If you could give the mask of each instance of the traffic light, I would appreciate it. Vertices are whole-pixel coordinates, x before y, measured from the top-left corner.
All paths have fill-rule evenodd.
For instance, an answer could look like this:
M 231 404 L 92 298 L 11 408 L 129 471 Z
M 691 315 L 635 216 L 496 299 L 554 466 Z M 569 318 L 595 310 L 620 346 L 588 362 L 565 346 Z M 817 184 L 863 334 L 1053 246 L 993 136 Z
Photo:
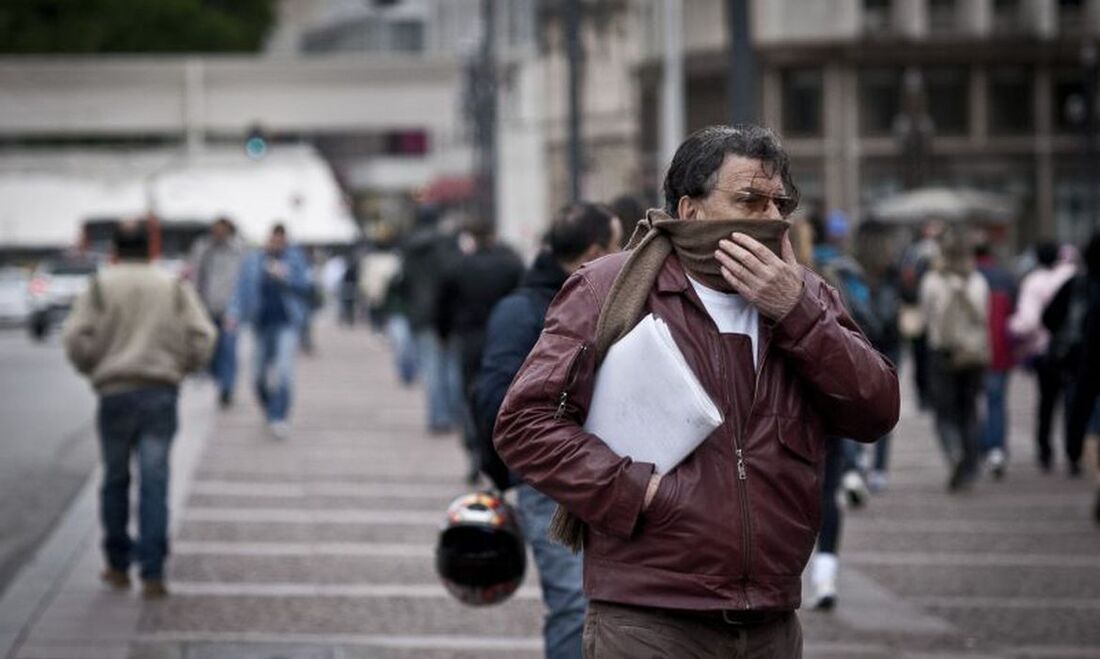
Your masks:
M 258 160 L 264 157 L 268 150 L 268 140 L 266 135 L 260 126 L 254 125 L 248 131 L 244 145 L 246 155 L 251 159 Z

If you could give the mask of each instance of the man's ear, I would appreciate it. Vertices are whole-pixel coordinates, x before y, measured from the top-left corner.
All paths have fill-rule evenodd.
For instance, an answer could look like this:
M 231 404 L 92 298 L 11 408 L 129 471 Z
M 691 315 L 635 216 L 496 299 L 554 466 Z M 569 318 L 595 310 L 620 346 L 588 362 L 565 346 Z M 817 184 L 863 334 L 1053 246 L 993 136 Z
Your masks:
M 686 220 L 696 219 L 699 211 L 697 204 L 691 197 L 684 195 L 678 201 L 677 211 L 679 219 Z

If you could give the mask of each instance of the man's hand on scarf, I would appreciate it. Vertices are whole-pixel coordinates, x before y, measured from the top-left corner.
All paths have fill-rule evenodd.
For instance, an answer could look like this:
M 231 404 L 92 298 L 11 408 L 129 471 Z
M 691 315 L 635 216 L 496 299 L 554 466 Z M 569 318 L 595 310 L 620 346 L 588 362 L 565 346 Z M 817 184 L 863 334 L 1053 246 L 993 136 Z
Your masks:
M 782 259 L 777 256 L 760 242 L 747 235 L 739 233 L 733 233 L 730 240 L 721 240 L 715 255 L 720 264 L 723 277 L 736 291 L 757 308 L 760 313 L 773 320 L 780 320 L 797 304 L 802 292 L 802 273 L 789 238 L 789 230 L 782 239 Z

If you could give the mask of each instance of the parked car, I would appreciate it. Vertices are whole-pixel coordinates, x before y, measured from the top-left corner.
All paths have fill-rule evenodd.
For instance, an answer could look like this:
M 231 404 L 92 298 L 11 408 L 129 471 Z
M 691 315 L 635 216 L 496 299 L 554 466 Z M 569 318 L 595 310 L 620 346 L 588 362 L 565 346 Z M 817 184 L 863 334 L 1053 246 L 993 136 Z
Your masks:
M 36 269 L 28 285 L 30 308 L 28 327 L 31 337 L 39 341 L 44 340 L 50 330 L 60 324 L 68 314 L 76 297 L 86 289 L 92 275 L 99 269 L 96 261 L 83 258 L 60 258 L 55 260 L 45 262 Z
M 26 270 L 16 267 L 5 267 L 0 269 L 0 325 L 7 326 L 21 326 L 25 324 L 30 314 L 30 306 L 28 296 L 28 286 L 30 278 Z

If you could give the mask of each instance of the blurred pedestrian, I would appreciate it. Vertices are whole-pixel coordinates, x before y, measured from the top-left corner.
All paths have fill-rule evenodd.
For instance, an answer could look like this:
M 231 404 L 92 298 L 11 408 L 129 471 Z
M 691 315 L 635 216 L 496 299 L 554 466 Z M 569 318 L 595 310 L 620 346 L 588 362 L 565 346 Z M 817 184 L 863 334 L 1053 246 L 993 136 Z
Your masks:
M 642 195 L 625 193 L 610 201 L 609 208 L 622 224 L 622 235 L 620 248 L 625 248 L 638 222 L 645 218 L 646 208 Z
M 1054 242 L 1038 244 L 1035 250 L 1038 266 L 1021 280 L 1016 310 L 1009 320 L 1009 328 L 1018 345 L 1018 354 L 1024 365 L 1034 372 L 1037 380 L 1039 396 L 1036 432 L 1036 457 L 1039 467 L 1045 472 L 1049 472 L 1052 465 L 1052 451 L 1050 439 L 1054 412 L 1063 391 L 1063 368 L 1050 354 L 1050 333 L 1042 324 L 1043 313 L 1063 284 L 1074 276 L 1076 266 L 1072 258 Z
M 547 610 L 543 631 L 545 656 L 549 659 L 579 659 L 582 655 L 582 631 L 586 606 L 582 585 L 582 558 L 551 539 L 548 532 L 555 507 L 553 500 L 509 473 L 497 455 L 491 440 L 497 414 L 509 385 L 538 339 L 544 324 L 547 308 L 568 277 L 583 264 L 606 254 L 618 251 L 622 229 L 620 220 L 607 207 L 581 201 L 562 209 L 548 231 L 544 247 L 524 276 L 519 288 L 495 305 L 487 326 L 483 358 L 472 390 L 471 405 L 477 433 L 480 464 L 497 488 L 503 491 L 515 485 L 517 492 L 518 512 L 526 540 L 531 546 L 539 574 L 543 601 Z
M 199 296 L 218 329 L 217 344 L 210 365 L 211 372 L 218 384 L 220 405 L 224 408 L 232 405 L 237 372 L 237 333 L 226 326 L 226 311 L 235 290 L 244 251 L 238 239 L 235 225 L 228 218 L 220 217 L 211 227 L 210 234 L 196 242 L 190 256 L 190 268 Z
M 302 254 L 305 265 L 305 278 L 307 282 L 307 288 L 303 298 L 305 302 L 303 316 L 298 328 L 298 338 L 301 351 L 307 355 L 312 355 L 316 347 L 313 336 L 313 322 L 316 313 L 324 307 L 325 293 L 322 277 L 322 271 L 323 255 L 311 246 L 295 248 Z
M 921 410 L 928 410 L 932 405 L 928 345 L 927 320 L 923 314 L 919 300 L 920 286 L 925 274 L 940 261 L 940 238 L 946 226 L 942 220 L 932 219 L 924 224 L 918 240 L 904 250 L 899 263 L 899 279 L 902 305 L 899 312 L 899 329 L 903 337 L 909 341 L 913 365 L 914 384 L 918 395 L 918 405 Z
M 100 516 L 104 531 L 103 548 L 107 564 L 101 578 L 112 587 L 122 589 L 130 587 L 129 567 L 137 560 L 145 598 L 159 598 L 167 594 L 163 567 L 168 551 L 168 488 L 170 447 L 177 430 L 178 385 L 185 375 L 205 367 L 215 346 L 216 332 L 192 286 L 149 264 L 149 240 L 145 225 L 122 225 L 117 229 L 113 238 L 115 263 L 93 277 L 88 289 L 77 299 L 64 328 L 64 343 L 68 357 L 75 367 L 89 378 L 99 397 L 97 423 L 103 466 L 103 480 L 100 492 Z M 138 539 L 135 544 L 129 534 L 131 460 L 136 454 L 140 478 Z
M 984 376 L 985 420 L 981 448 L 987 466 L 995 479 L 1003 478 L 1006 470 L 1008 458 L 1006 436 L 1008 425 L 1007 401 L 1009 377 L 1015 364 L 1012 338 L 1008 328 L 1009 320 L 1014 311 L 1017 294 L 1016 282 L 1011 273 L 997 262 L 988 243 L 983 241 L 975 249 L 976 264 L 989 289 L 988 326 L 990 349 L 990 362 Z
M 920 305 L 927 322 L 930 376 L 938 436 L 950 469 L 947 489 L 952 492 L 970 488 L 977 474 L 981 429 L 978 417 L 977 403 L 990 353 L 988 327 L 989 286 L 975 267 L 972 250 L 961 228 L 952 228 L 941 236 L 942 261 L 939 266 L 924 275 L 920 289 Z
M 400 297 L 416 344 L 417 360 L 424 383 L 427 399 L 427 425 L 430 433 L 439 434 L 451 432 L 462 420 L 462 382 L 458 353 L 444 344 L 438 335 L 436 325 L 442 274 L 460 254 L 455 236 L 445 232 L 440 228 L 438 210 L 428 205 L 417 210 L 416 225 L 401 247 Z
M 839 292 L 848 312 L 876 350 L 896 363 L 901 349 L 897 325 L 899 297 L 896 280 L 891 273 L 890 252 L 885 245 L 885 228 L 871 221 L 863 223 L 855 237 L 852 256 L 846 253 L 850 227 L 847 218 L 843 213 L 835 211 L 826 216 L 818 212 L 809 215 L 814 245 L 812 262 L 816 271 Z M 822 486 L 822 523 L 810 574 L 813 609 L 830 610 L 836 605 L 838 594 L 839 553 L 843 526 L 843 511 L 838 494 L 854 509 L 866 504 L 869 492 L 883 492 L 887 486 L 890 433 L 875 441 L 871 470 L 865 469 L 863 444 L 841 437 L 828 437 Z
M 1044 312 L 1042 321 L 1045 327 L 1051 333 L 1050 358 L 1061 366 L 1068 384 L 1065 411 L 1065 448 L 1068 475 L 1076 477 L 1082 474 L 1080 463 L 1084 439 L 1100 388 L 1100 234 L 1095 234 L 1088 243 L 1083 254 L 1085 269 L 1063 284 Z
M 750 126 L 713 126 L 694 133 L 677 149 L 665 180 L 665 210 L 649 212 L 648 231 L 636 232 L 630 252 L 598 259 L 571 275 L 548 310 L 544 329 L 508 391 L 497 419 L 494 442 L 505 464 L 575 517 L 556 517 L 554 536 L 584 549 L 585 592 L 589 599 L 584 638 L 586 653 L 607 657 L 700 656 L 737 644 L 747 656 L 801 656 L 802 632 L 795 610 L 801 597 L 801 575 L 818 531 L 821 467 L 826 433 L 873 442 L 897 422 L 899 406 L 896 372 L 867 342 L 830 286 L 797 264 L 784 219 L 796 208 L 799 194 L 790 176 L 788 156 L 771 130 Z M 584 426 L 598 368 L 608 348 L 649 312 L 664 320 L 685 360 L 724 415 L 722 424 L 674 468 L 658 475 L 653 464 L 618 455 Z
M 436 325 L 438 335 L 445 344 L 453 344 L 459 353 L 463 396 L 463 438 L 469 461 L 467 481 L 475 484 L 480 474 L 476 431 L 469 409 L 469 398 L 481 360 L 485 342 L 485 332 L 490 313 L 497 302 L 514 290 L 523 275 L 523 263 L 513 249 L 498 241 L 493 227 L 487 221 L 477 220 L 468 224 L 467 233 L 473 240 L 473 250 L 452 261 L 441 276 Z
M 254 386 L 271 434 L 278 439 L 288 439 L 290 430 L 288 420 L 292 396 L 295 357 L 299 346 L 300 333 L 306 322 L 313 286 L 309 278 L 309 265 L 303 252 L 296 246 L 290 245 L 285 227 L 277 223 L 272 229 L 265 247 L 248 255 L 243 262 L 235 294 L 227 313 L 231 328 L 245 322 L 252 326 L 254 341 Z
M 338 292 L 340 308 L 339 317 L 341 324 L 350 327 L 354 326 L 358 312 L 359 280 L 359 254 L 353 248 L 345 257 L 346 263 L 342 273 L 338 287 Z

